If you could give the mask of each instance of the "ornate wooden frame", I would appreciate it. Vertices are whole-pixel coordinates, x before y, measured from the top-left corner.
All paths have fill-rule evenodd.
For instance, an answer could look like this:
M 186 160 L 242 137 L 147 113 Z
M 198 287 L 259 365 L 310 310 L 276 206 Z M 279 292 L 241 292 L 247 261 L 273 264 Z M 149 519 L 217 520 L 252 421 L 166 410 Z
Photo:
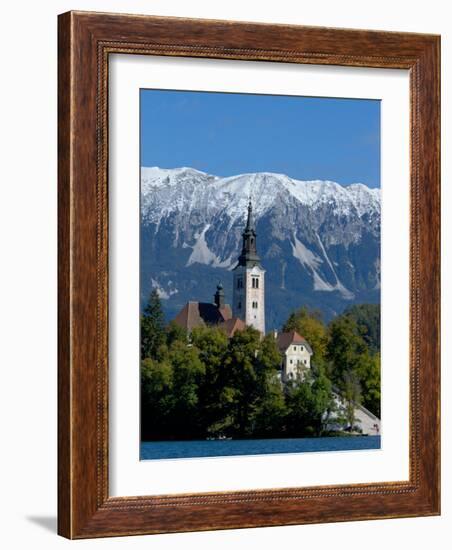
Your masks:
M 440 366 L 439 352 L 440 292 L 440 124 L 439 119 L 440 37 L 432 35 L 323 28 L 81 12 L 69 12 L 59 16 L 58 192 L 59 224 L 58 268 L 59 302 L 58 334 L 59 462 L 58 532 L 65 537 L 75 538 L 295 524 L 414 516 L 437 515 L 440 509 L 440 424 L 439 420 Z M 411 134 L 410 321 L 410 480 L 400 482 L 140 497 L 108 497 L 108 189 L 107 158 L 108 133 L 107 116 L 108 62 L 110 53 L 180 56 L 405 69 L 410 70 Z

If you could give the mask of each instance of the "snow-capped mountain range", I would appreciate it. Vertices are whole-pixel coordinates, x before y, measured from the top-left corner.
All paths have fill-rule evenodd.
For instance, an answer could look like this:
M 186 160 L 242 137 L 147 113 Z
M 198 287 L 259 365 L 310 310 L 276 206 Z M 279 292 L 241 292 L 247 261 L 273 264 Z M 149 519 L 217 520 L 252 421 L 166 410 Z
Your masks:
M 372 189 L 360 183 L 343 186 L 331 181 L 298 181 L 283 174 L 265 173 L 245 174 L 223 178 L 190 168 L 165 169 L 154 167 L 141 167 L 141 295 L 143 304 L 151 289 L 158 288 L 169 321 L 188 300 L 211 301 L 218 281 L 223 282 L 228 302 L 232 296 L 232 272 L 241 248 L 241 234 L 245 222 L 248 201 L 251 197 L 256 224 L 258 253 L 266 270 L 266 309 L 267 329 L 280 326 L 294 308 L 304 305 L 320 309 L 328 319 L 352 303 L 379 301 L 380 275 L 380 189 Z

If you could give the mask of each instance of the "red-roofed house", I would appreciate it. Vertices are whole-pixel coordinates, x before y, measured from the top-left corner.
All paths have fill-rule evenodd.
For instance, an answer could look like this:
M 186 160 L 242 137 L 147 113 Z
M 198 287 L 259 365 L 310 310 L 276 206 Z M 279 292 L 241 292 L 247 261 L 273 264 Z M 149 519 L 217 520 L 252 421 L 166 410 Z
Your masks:
M 300 335 L 295 331 L 278 333 L 276 339 L 279 350 L 282 356 L 282 366 L 281 378 L 283 382 L 303 376 L 307 369 L 311 368 L 310 360 L 313 353 L 309 344 L 304 337 Z

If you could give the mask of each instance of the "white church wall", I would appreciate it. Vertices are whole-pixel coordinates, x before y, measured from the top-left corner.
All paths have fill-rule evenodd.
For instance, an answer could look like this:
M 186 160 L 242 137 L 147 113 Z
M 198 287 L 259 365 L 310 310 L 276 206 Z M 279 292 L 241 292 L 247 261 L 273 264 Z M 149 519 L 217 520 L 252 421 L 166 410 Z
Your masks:
M 300 344 L 291 344 L 285 353 L 285 378 L 295 378 L 297 375 L 299 367 L 301 366 L 301 369 L 310 369 L 310 360 L 311 356 L 305 345 Z
M 252 326 L 265 335 L 265 270 L 264 270 L 256 266 L 251 269 L 247 268 L 245 278 L 245 290 L 246 296 L 245 300 L 246 306 L 246 314 L 245 323 Z M 259 282 L 258 288 L 253 288 L 253 277 L 257 278 Z M 252 306 L 257 305 L 257 307 Z
M 242 267 L 237 267 L 234 272 L 233 281 L 233 316 L 241 319 L 245 321 L 244 313 L 245 297 L 245 288 L 244 284 L 245 280 L 245 276 L 244 271 Z M 242 285 L 239 289 L 238 284 L 238 279 L 242 279 Z
M 233 315 L 241 319 L 248 325 L 252 326 L 265 335 L 265 270 L 257 266 L 250 268 L 240 266 L 234 271 L 233 288 Z M 258 279 L 258 289 L 253 284 L 253 277 Z M 238 285 L 238 279 L 242 279 L 242 286 Z M 257 307 L 252 306 L 257 303 Z

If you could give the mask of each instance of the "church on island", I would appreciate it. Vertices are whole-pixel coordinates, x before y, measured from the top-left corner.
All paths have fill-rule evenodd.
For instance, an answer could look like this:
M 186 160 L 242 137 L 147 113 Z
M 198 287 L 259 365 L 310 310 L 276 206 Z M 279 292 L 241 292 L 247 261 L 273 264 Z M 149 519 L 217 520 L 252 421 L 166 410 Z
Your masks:
M 230 338 L 238 331 L 242 330 L 247 326 L 251 326 L 260 332 L 263 337 L 265 333 L 265 270 L 257 253 L 256 231 L 253 216 L 251 200 L 249 201 L 246 225 L 242 235 L 243 242 L 237 265 L 233 269 L 233 288 L 232 307 L 225 303 L 225 296 L 223 286 L 218 284 L 216 290 L 213 303 L 190 301 L 182 308 L 173 321 L 190 333 L 195 327 L 204 326 L 218 326 Z M 281 355 L 281 380 L 286 381 L 296 377 L 298 373 L 311 368 L 312 349 L 307 341 L 295 331 L 287 332 L 273 332 Z

